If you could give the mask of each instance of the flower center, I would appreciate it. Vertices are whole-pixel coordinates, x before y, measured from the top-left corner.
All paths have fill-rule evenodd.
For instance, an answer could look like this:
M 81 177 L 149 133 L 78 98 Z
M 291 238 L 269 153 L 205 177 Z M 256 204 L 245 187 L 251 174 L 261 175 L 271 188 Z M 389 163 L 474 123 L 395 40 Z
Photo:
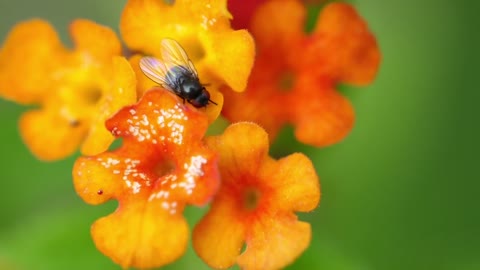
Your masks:
M 290 71 L 285 71 L 287 72 L 282 73 L 278 81 L 278 88 L 283 91 L 287 92 L 291 90 L 293 88 L 295 81 L 295 75 L 294 73 Z
M 244 205 L 247 210 L 254 210 L 258 207 L 260 199 L 261 194 L 259 190 L 254 188 L 250 188 L 246 190 L 244 194 Z
M 153 171 L 159 178 L 172 173 L 175 169 L 175 164 L 172 159 L 164 158 L 166 159 L 162 159 L 158 162 L 157 162 L 153 168 Z
M 97 103 L 100 99 L 102 95 L 102 91 L 99 89 L 95 87 L 86 87 L 82 92 L 82 99 L 86 105 L 93 106 L 97 104 Z

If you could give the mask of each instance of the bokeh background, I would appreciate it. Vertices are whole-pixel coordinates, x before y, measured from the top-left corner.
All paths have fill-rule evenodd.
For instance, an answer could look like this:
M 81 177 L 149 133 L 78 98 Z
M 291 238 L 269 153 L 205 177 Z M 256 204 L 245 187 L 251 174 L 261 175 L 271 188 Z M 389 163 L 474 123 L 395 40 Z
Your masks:
M 274 148 L 274 152 L 285 154 L 301 150 L 312 158 L 321 178 L 322 196 L 320 207 L 312 213 L 300 216 L 313 224 L 313 244 L 289 269 L 359 270 L 408 269 L 452 269 L 469 270 L 480 269 L 480 167 L 479 86 L 480 72 L 479 2 L 435 0 L 413 1 L 356 0 L 355 4 L 377 36 L 383 55 L 383 62 L 377 79 L 372 86 L 362 89 L 343 87 L 342 91 L 351 99 L 356 109 L 357 119 L 354 131 L 341 143 L 325 149 L 317 149 L 292 142 L 292 130 L 287 128 Z M 95 249 L 89 234 L 89 226 L 99 217 L 110 213 L 117 205 L 113 202 L 100 206 L 91 206 L 82 202 L 72 189 L 71 168 L 74 158 L 52 163 L 43 163 L 32 157 L 19 138 L 16 121 L 25 108 L 0 99 L 0 269 L 52 270 L 63 269 L 121 269 Z M 76 17 L 86 17 L 118 29 L 119 15 L 126 0 L 78 1 L 44 0 L 0 0 L 0 40 L 4 39 L 9 30 L 16 22 L 33 17 L 41 17 L 52 21 L 67 42 L 66 30 L 68 23 Z M 208 269 L 190 249 L 183 258 L 165 269 Z M 187 209 L 191 224 L 198 220 L 204 210 Z

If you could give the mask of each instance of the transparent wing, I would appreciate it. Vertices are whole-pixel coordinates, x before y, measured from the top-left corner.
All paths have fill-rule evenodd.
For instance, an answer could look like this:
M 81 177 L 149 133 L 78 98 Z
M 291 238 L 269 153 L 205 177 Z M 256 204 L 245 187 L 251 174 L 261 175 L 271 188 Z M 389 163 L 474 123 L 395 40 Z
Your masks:
M 181 66 L 187 69 L 192 74 L 198 77 L 197 72 L 192 62 L 187 55 L 185 51 L 178 42 L 172 39 L 163 39 L 161 42 L 161 48 L 162 58 L 164 62 L 167 69 L 170 70 L 175 67 Z
M 152 57 L 142 57 L 139 64 L 142 71 L 145 75 L 153 81 L 161 85 L 165 88 L 171 91 L 176 92 L 171 82 L 169 74 L 169 70 L 167 66 L 161 61 L 156 58 Z

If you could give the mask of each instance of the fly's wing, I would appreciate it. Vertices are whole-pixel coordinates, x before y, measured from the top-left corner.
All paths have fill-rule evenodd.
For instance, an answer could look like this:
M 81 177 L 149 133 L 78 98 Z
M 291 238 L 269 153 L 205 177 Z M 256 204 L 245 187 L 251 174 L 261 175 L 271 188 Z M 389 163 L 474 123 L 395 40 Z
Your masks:
M 189 71 L 193 75 L 198 78 L 197 72 L 192 62 L 187 55 L 185 51 L 178 42 L 172 39 L 163 39 L 161 42 L 161 48 L 162 58 L 168 70 L 172 70 L 174 68 L 178 67 L 182 67 Z
M 139 64 L 142 71 L 145 75 L 153 81 L 159 84 L 165 88 L 171 91 L 176 92 L 173 82 L 170 78 L 169 74 L 169 70 L 165 64 L 165 63 L 153 57 L 142 57 Z

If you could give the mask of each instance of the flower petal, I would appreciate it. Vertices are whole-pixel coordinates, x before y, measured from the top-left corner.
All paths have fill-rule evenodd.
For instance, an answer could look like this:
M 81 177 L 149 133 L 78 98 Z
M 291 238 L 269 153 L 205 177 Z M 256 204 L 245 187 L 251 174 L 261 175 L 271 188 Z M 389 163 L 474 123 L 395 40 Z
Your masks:
M 26 112 L 21 117 L 19 125 L 21 135 L 23 140 L 33 154 L 40 160 L 51 161 L 59 159 L 74 153 L 85 136 L 87 131 L 87 127 L 83 125 L 76 125 L 69 122 L 63 118 L 56 112 L 35 110 L 35 111 Z
M 194 248 L 198 255 L 210 266 L 217 269 L 225 269 L 235 264 L 238 256 L 245 241 L 245 228 L 240 216 L 237 215 L 237 205 L 236 198 L 220 190 L 207 215 L 195 226 L 192 239 Z
M 270 57 L 265 54 L 260 54 L 257 58 L 245 92 L 237 93 L 227 89 L 223 90 L 225 97 L 225 104 L 221 113 L 231 122 L 250 121 L 258 124 L 268 132 L 270 142 L 273 142 L 278 132 L 282 126 L 289 121 L 288 110 L 289 104 L 286 93 L 279 90 L 278 79 L 282 74 L 284 68 L 279 59 Z
M 237 31 L 213 32 L 203 42 L 206 54 L 204 61 L 205 66 L 210 67 L 210 71 L 220 78 L 236 92 L 241 92 L 245 90 L 248 78 L 253 65 L 255 54 L 255 46 L 254 41 L 250 34 L 244 30 L 239 30 Z
M 164 1 L 152 0 L 128 0 L 122 13 L 120 24 L 120 31 L 126 43 L 131 49 L 154 55 L 159 53 L 160 40 L 166 37 L 175 39 L 181 43 L 189 54 L 193 54 L 189 47 L 184 45 L 189 43 L 188 40 L 200 33 L 212 28 L 224 30 L 228 28 L 230 15 L 226 7 L 226 0 L 212 1 L 214 0 L 201 0 L 197 1 L 181 0 L 176 0 L 173 4 L 169 4 Z
M 312 38 L 311 46 L 305 47 L 306 51 L 309 51 L 310 61 L 316 59 L 324 59 L 327 65 L 325 68 L 331 69 L 334 76 L 339 80 L 346 83 L 358 86 L 364 86 L 370 84 L 376 76 L 379 68 L 381 56 L 375 37 L 370 31 L 367 24 L 351 5 L 344 3 L 331 3 L 324 8 L 319 17 Z M 321 54 L 315 58 L 311 56 Z
M 274 171 L 266 171 L 268 174 L 259 177 L 266 179 L 270 178 L 275 180 L 270 183 L 273 191 L 270 201 L 276 207 L 285 211 L 295 211 L 304 212 L 311 211 L 317 207 L 320 199 L 320 195 L 319 180 L 314 167 L 309 158 L 302 154 L 298 153 L 295 153 L 279 160 L 275 167 Z
M 125 186 L 118 184 L 123 182 L 123 175 L 119 173 L 125 170 L 128 164 L 119 162 L 118 156 L 114 153 L 105 152 L 101 158 L 83 157 L 78 158 L 75 163 L 73 169 L 73 177 L 75 189 L 78 195 L 86 202 L 94 205 L 101 204 L 113 198 L 119 197 L 122 193 L 126 193 L 128 190 Z M 112 173 L 112 166 L 117 165 L 119 166 L 115 166 L 115 173 Z
M 110 61 L 111 55 L 121 55 L 122 51 L 121 44 L 113 30 L 109 28 L 85 19 L 77 19 L 70 24 L 70 33 L 76 50 L 80 52 L 87 52 L 89 55 L 97 60 L 105 60 L 101 58 L 107 58 L 106 61 Z
M 110 84 L 106 88 L 101 98 L 97 104 L 97 114 L 95 114 L 90 128 L 89 133 L 82 145 L 81 150 L 82 154 L 87 155 L 94 155 L 102 152 L 108 149 L 108 148 L 115 138 L 105 127 L 105 121 L 124 106 L 130 105 L 136 102 L 136 80 L 135 75 L 128 61 L 124 58 L 119 56 L 112 57 L 112 64 L 109 70 L 104 70 L 110 74 L 104 74 L 111 77 Z
M 114 213 L 106 217 L 100 219 L 93 224 L 91 233 L 97 248 L 103 253 L 124 268 L 133 267 L 141 269 L 159 267 L 172 262 L 179 258 L 186 251 L 188 236 L 188 225 L 181 214 L 172 215 L 164 210 L 159 204 L 147 203 L 144 201 L 134 201 L 136 202 L 121 203 L 118 210 Z
M 261 218 L 252 225 L 251 231 L 247 237 L 247 247 L 245 252 L 238 257 L 238 264 L 243 269 L 277 269 L 282 268 L 291 263 L 308 247 L 311 239 L 311 229 L 310 224 L 298 221 L 294 215 L 283 215 L 270 217 L 266 216 Z
M 252 27 L 252 33 L 255 39 L 256 44 L 260 51 L 264 51 L 268 52 L 271 48 L 276 47 L 275 52 L 279 49 L 285 53 L 290 49 L 290 44 L 295 43 L 304 36 L 304 26 L 306 18 L 306 11 L 301 2 L 293 0 L 271 0 L 259 5 L 252 19 L 251 25 Z M 278 57 L 282 57 L 282 55 L 278 55 Z
M 353 109 L 350 102 L 340 94 L 332 87 L 332 83 L 312 76 L 302 75 L 298 80 L 298 88 L 292 92 L 291 100 L 296 104 L 291 106 L 292 110 L 292 122 L 296 124 L 295 134 L 296 138 L 301 142 L 319 147 L 326 146 L 339 142 L 349 133 L 353 126 L 355 117 Z M 311 91 L 312 84 L 316 86 L 316 91 Z
M 209 147 L 216 150 L 219 154 L 219 167 L 223 168 L 222 175 L 222 182 L 227 183 L 236 179 L 239 172 L 255 175 L 259 169 L 263 161 L 267 158 L 269 145 L 267 133 L 256 124 L 247 122 L 240 122 L 229 126 L 221 136 L 216 136 L 207 138 L 207 143 Z
M 42 100 L 44 95 L 51 91 L 52 85 L 52 72 L 61 65 L 66 51 L 52 26 L 48 22 L 38 19 L 33 19 L 18 24 L 13 28 L 7 37 L 3 46 L 0 51 L 0 95 L 5 98 L 21 103 L 30 104 L 38 102 Z

